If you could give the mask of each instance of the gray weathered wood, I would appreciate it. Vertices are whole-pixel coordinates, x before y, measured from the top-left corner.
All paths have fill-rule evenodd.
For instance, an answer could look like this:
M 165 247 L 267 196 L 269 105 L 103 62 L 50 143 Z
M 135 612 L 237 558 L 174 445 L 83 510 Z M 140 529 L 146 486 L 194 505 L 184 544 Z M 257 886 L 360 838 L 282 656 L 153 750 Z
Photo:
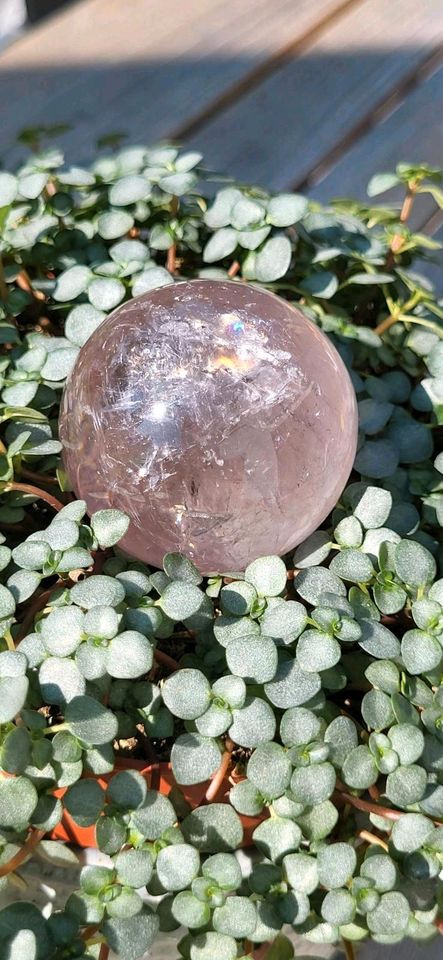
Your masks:
M 443 296 L 443 224 L 438 229 L 429 231 L 435 240 L 442 244 L 442 249 L 432 253 L 432 262 L 423 261 L 416 265 L 419 272 L 430 280 L 439 296 Z M 427 228 L 425 227 L 426 232 L 428 232 Z
M 209 163 L 247 181 L 260 183 L 279 189 L 304 178 L 326 153 L 415 68 L 443 37 L 443 7 L 432 0 L 423 0 L 419 5 L 413 0 L 364 0 L 328 26 L 307 50 L 222 114 L 217 116 L 191 139 L 192 146 L 200 146 Z M 345 190 L 349 195 L 349 187 L 345 179 Z
M 116 129 L 127 132 L 132 141 L 151 141 L 165 136 L 274 54 L 294 37 L 300 37 L 343 4 L 343 0 L 273 0 L 271 17 L 268 0 L 242 0 L 241 4 L 228 4 L 221 0 L 188 0 L 183 5 L 172 0 L 135 0 L 122 4 L 120 0 L 84 0 L 21 39 L 0 56 L 0 101 L 3 105 L 3 119 L 0 132 L 0 146 L 12 160 L 14 155 L 8 150 L 17 132 L 26 125 L 44 123 L 72 123 L 75 129 L 61 140 L 73 160 L 94 154 L 96 136 Z
M 440 119 L 443 111 L 443 66 L 406 97 L 396 110 L 379 123 L 364 137 L 355 144 L 321 182 L 314 186 L 310 192 L 313 197 L 325 202 L 334 196 L 354 196 L 362 199 L 366 197 L 366 186 L 371 176 L 377 172 L 394 169 L 397 162 L 426 162 L 432 165 L 441 166 L 443 159 L 443 127 Z M 412 222 L 416 225 L 423 225 L 436 203 L 421 196 L 417 201 Z

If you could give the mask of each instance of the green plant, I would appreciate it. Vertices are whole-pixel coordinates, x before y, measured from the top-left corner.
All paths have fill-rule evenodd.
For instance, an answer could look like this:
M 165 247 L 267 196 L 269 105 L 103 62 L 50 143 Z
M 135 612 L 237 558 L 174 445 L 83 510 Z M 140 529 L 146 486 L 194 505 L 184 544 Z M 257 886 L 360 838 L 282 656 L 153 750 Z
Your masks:
M 443 418 L 443 309 L 428 282 L 413 269 L 414 260 L 429 257 L 439 244 L 408 229 L 407 220 L 415 197 L 428 190 L 441 205 L 440 172 L 406 165 L 372 179 L 370 195 L 404 182 L 407 196 L 401 210 L 340 200 L 327 210 L 292 193 L 271 197 L 258 188 L 225 186 L 209 204 L 196 185 L 205 178 L 200 155 L 162 148 L 127 147 L 97 160 L 91 168 L 65 167 L 58 149 L 35 155 L 14 175 L 0 172 L 0 284 L 1 388 L 0 521 L 2 525 L 0 605 L 0 884 L 6 887 L 32 852 L 59 865 L 77 861 L 74 852 L 51 836 L 67 811 L 80 827 L 96 826 L 97 846 L 109 857 L 108 866 L 82 868 L 79 889 L 47 920 L 32 903 L 18 901 L 0 910 L 0 955 L 11 960 L 105 960 L 111 947 L 122 960 L 140 959 L 160 931 L 188 928 L 177 948 L 184 960 L 232 960 L 249 957 L 288 960 L 294 955 L 285 924 L 315 943 L 344 941 L 350 958 L 354 943 L 369 937 L 389 946 L 407 936 L 425 943 L 443 929 L 443 899 L 439 879 L 443 866 L 443 580 L 438 578 L 443 502 L 442 453 L 435 459 Z M 353 476 L 329 520 L 287 558 L 263 557 L 250 564 L 241 580 L 219 575 L 204 581 L 190 561 L 174 553 L 164 558 L 164 571 L 152 571 L 113 550 L 128 526 L 119 510 L 102 510 L 85 520 L 86 504 L 72 498 L 61 464 L 56 422 L 60 392 L 81 346 L 107 313 L 124 300 L 180 276 L 229 276 L 260 283 L 296 302 L 331 335 L 350 369 L 359 401 L 360 441 Z M 243 840 L 245 817 L 255 818 L 252 841 L 256 851 L 250 876 L 243 876 L 235 852 Z M 168 798 L 158 790 L 159 762 L 170 758 L 176 784 Z M 32 130 L 26 139 L 38 149 L 40 133 Z M 152 765 L 150 786 L 138 767 Z M 125 769 L 114 766 L 119 755 L 130 759 Z

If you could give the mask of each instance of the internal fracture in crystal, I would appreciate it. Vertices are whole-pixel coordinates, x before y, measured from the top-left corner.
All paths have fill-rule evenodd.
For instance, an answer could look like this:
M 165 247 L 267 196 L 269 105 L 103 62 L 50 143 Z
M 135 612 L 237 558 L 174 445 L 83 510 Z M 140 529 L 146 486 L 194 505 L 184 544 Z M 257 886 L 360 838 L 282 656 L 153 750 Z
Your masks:
M 131 518 L 130 528 L 120 545 L 132 556 L 160 567 L 164 553 L 178 550 L 190 556 L 202 572 L 240 571 L 258 555 L 284 554 L 308 536 L 332 510 L 348 478 L 356 450 L 357 418 L 355 395 L 346 368 L 330 340 L 296 308 L 276 296 L 247 283 L 219 280 L 182 281 L 153 290 L 120 306 L 101 324 L 82 348 L 64 393 L 60 423 L 65 466 L 77 496 L 86 500 L 89 512 L 109 507 L 123 509 Z

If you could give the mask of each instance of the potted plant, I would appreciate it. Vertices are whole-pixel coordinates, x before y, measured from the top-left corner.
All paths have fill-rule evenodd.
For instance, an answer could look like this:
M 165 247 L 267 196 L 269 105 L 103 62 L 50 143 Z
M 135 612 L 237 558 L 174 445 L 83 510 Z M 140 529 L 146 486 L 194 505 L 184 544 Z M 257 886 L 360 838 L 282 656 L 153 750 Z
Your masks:
M 185 928 L 176 948 L 183 960 L 291 959 L 291 930 L 315 944 L 344 942 L 347 958 L 368 937 L 389 947 L 407 937 L 426 943 L 443 931 L 443 904 L 439 879 L 443 864 L 443 585 L 439 536 L 443 515 L 441 432 L 443 393 L 442 307 L 413 262 L 430 256 L 439 244 L 407 227 L 412 203 L 427 191 L 441 204 L 440 173 L 423 165 L 373 177 L 369 195 L 404 183 L 407 195 L 401 210 L 340 200 L 327 209 L 291 193 L 271 197 L 258 188 L 224 186 L 210 203 L 196 185 L 206 177 L 199 155 L 164 146 L 124 148 L 87 168 L 66 167 L 58 149 L 33 154 L 15 175 L 0 172 L 2 398 L 0 649 L 0 877 L 4 889 L 32 854 L 59 865 L 76 859 L 68 844 L 96 845 L 107 858 L 105 866 L 86 866 L 63 910 L 44 916 L 31 901 L 11 902 L 0 911 L 0 955 L 11 960 L 106 960 L 111 950 L 123 960 L 142 958 L 159 933 Z M 186 556 L 171 552 L 155 572 L 118 551 L 129 521 L 119 510 L 100 510 L 87 519 L 85 504 L 69 491 L 56 433 L 60 391 L 83 343 L 111 310 L 126 299 L 180 277 L 232 277 L 266 286 L 300 305 L 333 339 L 350 370 L 359 402 L 360 438 L 353 474 L 331 517 L 289 556 L 256 558 L 241 575 L 204 578 Z M 248 871 L 235 854 L 243 845 L 253 850 Z

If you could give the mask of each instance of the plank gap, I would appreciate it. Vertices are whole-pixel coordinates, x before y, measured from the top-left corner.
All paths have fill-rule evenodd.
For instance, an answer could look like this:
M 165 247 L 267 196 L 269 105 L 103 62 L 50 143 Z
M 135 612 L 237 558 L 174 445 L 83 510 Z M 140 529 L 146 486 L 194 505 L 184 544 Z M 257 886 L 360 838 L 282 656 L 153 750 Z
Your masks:
M 365 0 L 342 0 L 335 8 L 325 15 L 315 24 L 298 37 L 289 41 L 266 60 L 251 70 L 242 78 L 213 100 L 188 120 L 174 128 L 169 135 L 169 139 L 179 141 L 194 135 L 200 131 L 207 121 L 227 110 L 242 97 L 257 87 L 271 75 L 294 59 L 315 41 L 325 29 L 346 15 L 350 9 L 359 6 Z
M 324 156 L 303 178 L 295 180 L 290 188 L 296 191 L 306 190 L 320 183 L 354 145 L 364 136 L 395 111 L 408 95 L 441 66 L 443 62 L 443 45 L 439 44 L 424 57 L 420 64 L 411 71 L 360 120 Z
M 432 237 L 436 233 L 443 227 L 443 209 L 437 208 L 431 216 L 428 216 L 418 228 L 416 232 L 424 233 Z

